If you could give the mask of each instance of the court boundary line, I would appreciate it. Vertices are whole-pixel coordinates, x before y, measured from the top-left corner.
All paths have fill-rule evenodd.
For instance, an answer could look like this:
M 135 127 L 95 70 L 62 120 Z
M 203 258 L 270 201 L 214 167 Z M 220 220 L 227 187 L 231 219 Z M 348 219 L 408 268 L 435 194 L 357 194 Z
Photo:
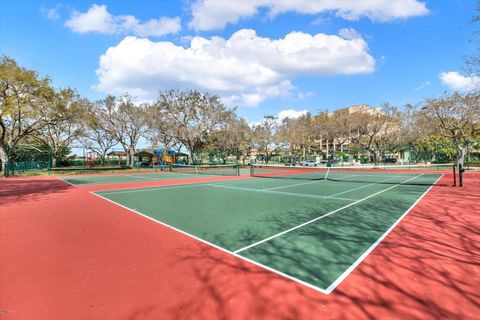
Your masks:
M 379 238 L 356 260 L 338 277 L 325 289 L 319 287 L 273 268 L 229 250 L 212 243 L 180 229 L 153 218 L 133 209 L 127 207 L 96 193 L 101 191 L 89 191 L 89 193 L 113 204 L 123 208 L 140 216 L 168 228 L 194 239 L 202 243 L 213 247 L 223 252 L 231 255 L 242 260 L 269 271 L 275 274 L 319 292 L 328 295 L 350 275 L 361 263 L 383 240 L 424 197 L 444 175 L 443 173 L 414 203 L 411 207 L 400 216 L 395 223 L 390 226 L 384 234 Z M 389 188 L 387 189 L 389 190 L 422 175 L 421 174 L 417 176 Z M 222 183 L 226 181 L 218 181 Z
M 344 280 L 362 263 L 365 259 L 393 230 L 416 206 L 426 195 L 436 184 L 446 174 L 442 174 L 434 183 L 434 184 L 427 189 L 398 219 L 384 232 L 381 237 L 380 237 L 356 260 L 328 287 L 325 289 L 328 293 L 327 294 L 331 293 Z
M 157 181 L 161 181 L 161 180 L 153 178 L 148 177 L 144 177 L 139 174 L 139 177 L 138 177 L 134 175 L 124 174 L 125 175 L 121 175 L 125 177 L 130 177 L 140 179 L 148 180 Z
M 322 215 L 293 227 L 256 242 L 242 248 L 238 249 L 233 252 L 237 253 L 242 252 L 249 249 L 286 234 L 322 219 L 345 209 L 369 199 L 377 195 L 390 190 L 423 175 L 421 174 L 404 181 L 403 182 L 377 192 L 351 203 Z
M 264 189 L 256 189 L 240 187 L 230 186 L 226 185 L 222 185 L 216 184 L 218 185 L 211 184 L 213 185 L 207 185 L 215 188 L 219 188 L 236 190 L 248 192 L 264 193 L 268 194 L 279 195 L 304 198 L 317 199 L 323 200 L 324 199 L 330 199 L 346 201 L 352 201 L 350 202 L 357 201 L 354 199 L 342 198 L 331 196 L 325 196 L 315 195 L 300 193 L 286 192 L 276 191 Z
M 362 186 L 351 189 L 346 190 L 341 192 L 336 193 L 331 196 L 335 196 L 340 195 L 347 193 L 358 190 L 375 185 L 381 184 L 382 183 L 393 179 L 393 177 L 385 179 L 384 179 L 378 182 L 372 183 L 367 184 Z
M 318 180 L 301 183 L 294 184 L 286 186 L 275 187 L 271 188 L 262 189 L 263 191 L 267 191 L 280 189 L 285 188 L 299 186 L 323 182 L 327 181 L 324 179 L 320 179 Z M 274 178 L 269 178 L 272 179 L 276 179 Z
M 104 197 L 92 191 L 90 191 L 91 194 L 109 202 L 123 208 L 140 216 L 168 228 L 208 245 L 213 247 L 223 252 L 267 270 L 290 280 L 298 283 L 308 287 L 314 290 L 322 293 L 327 295 L 330 293 L 324 289 L 316 286 L 297 278 L 284 273 L 280 271 L 263 264 L 240 255 L 234 252 L 219 246 L 201 238 L 163 222 L 155 219 L 133 209 L 129 208 L 114 201 Z
M 67 184 L 76 188 L 78 187 L 78 186 L 71 183 L 65 180 L 61 177 L 57 176 L 56 178 L 62 181 Z
M 192 182 L 184 184 L 175 185 L 171 185 L 147 187 L 124 189 L 111 190 L 109 193 L 110 190 L 99 190 L 94 192 L 99 192 L 105 195 L 112 194 L 116 194 L 131 193 L 140 192 L 153 191 L 167 189 L 172 189 L 205 186 L 211 184 L 224 182 L 237 181 L 237 180 L 221 180 L 220 181 L 202 182 Z M 244 180 L 238 180 L 239 182 Z
M 158 179 L 150 177 L 143 177 L 146 175 L 166 175 L 169 177 L 174 177 L 179 174 L 184 175 L 188 174 L 192 176 L 191 178 L 204 177 L 208 174 L 185 173 L 181 172 L 165 172 L 155 171 L 153 172 L 144 172 L 129 174 L 122 173 L 112 174 L 101 174 L 73 175 L 65 178 L 72 178 L 72 180 L 80 180 L 85 177 L 127 177 L 146 180 L 157 181 L 161 181 L 178 180 L 176 179 Z M 66 183 L 75 187 L 85 187 L 116 184 L 123 183 L 140 182 L 141 180 L 120 181 L 108 182 L 105 183 L 102 181 L 91 183 L 80 184 L 76 184 L 69 182 L 65 180 L 60 176 L 55 176 L 56 178 L 65 182 Z M 231 176 L 225 175 L 222 177 L 240 177 L 243 175 L 237 176 Z M 208 175 L 211 177 L 218 177 L 221 175 Z

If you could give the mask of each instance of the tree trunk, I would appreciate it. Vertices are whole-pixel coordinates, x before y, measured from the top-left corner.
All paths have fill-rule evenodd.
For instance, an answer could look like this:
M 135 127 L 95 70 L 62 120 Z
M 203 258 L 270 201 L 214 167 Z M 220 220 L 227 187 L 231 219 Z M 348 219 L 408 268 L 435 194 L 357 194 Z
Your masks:
M 57 157 L 52 155 L 52 168 L 55 168 L 57 165 Z
M 106 164 L 106 152 L 102 152 L 100 156 L 101 158 L 101 165 L 104 166 L 108 166 L 108 164 Z
M 132 167 L 130 160 L 129 152 L 129 148 L 126 145 L 122 144 L 123 149 L 127 156 L 126 157 L 126 166 L 128 167 Z
M 462 164 L 460 165 L 464 166 L 464 161 L 466 153 L 466 149 L 465 148 L 458 145 L 457 146 L 458 152 L 458 156 L 456 160 L 457 164 L 458 165 Z
M 7 160 L 8 160 L 7 155 L 7 151 L 4 145 L 0 145 L 0 172 L 6 170 Z
M 135 160 L 135 148 L 132 146 L 131 145 L 128 149 L 128 155 L 130 166 L 130 168 L 134 168 Z
M 194 161 L 194 150 L 190 149 L 189 150 L 189 155 L 190 155 L 188 159 L 188 163 L 189 165 L 193 163 Z

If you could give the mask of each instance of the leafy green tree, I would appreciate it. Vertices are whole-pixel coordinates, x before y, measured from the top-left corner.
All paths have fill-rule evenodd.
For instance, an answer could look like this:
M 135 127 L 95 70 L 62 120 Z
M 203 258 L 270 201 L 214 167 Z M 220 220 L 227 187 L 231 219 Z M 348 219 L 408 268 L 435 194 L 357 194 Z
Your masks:
M 294 119 L 292 118 L 285 118 L 277 129 L 276 136 L 276 141 L 288 148 L 292 157 L 296 159 L 300 157 L 305 160 L 306 154 L 315 143 L 314 120 L 310 114 L 306 114 Z
M 80 97 L 73 89 L 68 88 L 60 90 L 54 94 L 52 101 L 53 109 L 57 110 L 57 120 L 53 123 L 48 123 L 40 129 L 38 131 L 34 138 L 44 144 L 50 147 L 52 159 L 52 167 L 57 167 L 57 160 L 61 158 L 65 149 L 69 148 L 73 142 L 79 138 L 83 132 L 83 128 L 81 119 L 88 102 Z
M 157 102 L 151 107 L 149 112 L 151 129 L 155 130 L 158 136 L 166 136 L 182 144 L 189 151 L 189 163 L 194 162 L 197 154 L 206 143 L 209 136 L 219 129 L 231 117 L 232 111 L 226 109 L 218 96 L 205 94 L 195 91 L 182 91 L 170 90 L 172 91 L 161 92 Z
M 121 144 L 128 156 L 127 161 L 127 166 L 134 167 L 136 147 L 141 137 L 145 134 L 147 122 L 147 104 L 135 104 L 131 96 L 126 94 L 118 98 L 110 96 L 96 102 L 96 108 L 95 112 L 101 117 L 100 123 L 104 124 L 107 131 Z
M 13 150 L 23 139 L 38 133 L 48 125 L 55 125 L 59 120 L 58 106 L 53 102 L 55 99 L 55 93 L 51 86 L 49 78 L 42 78 L 34 71 L 21 67 L 11 58 L 4 56 L 0 60 L 0 160 L 3 167 L 6 164 L 9 150 Z
M 480 131 L 480 94 L 474 92 L 462 94 L 456 92 L 450 95 L 445 95 L 439 98 L 426 100 L 417 115 L 418 126 L 423 128 L 424 132 L 431 135 L 437 135 L 446 138 L 451 141 L 457 150 L 457 163 L 463 164 L 466 153 L 466 145 L 477 137 Z
M 277 122 L 277 117 L 269 115 L 265 116 L 264 117 L 263 121 L 259 124 L 253 126 L 253 142 L 259 153 L 261 152 L 264 153 L 264 160 L 267 164 L 272 154 L 275 141 L 275 136 L 278 125 Z
M 104 117 L 100 113 L 95 106 L 95 104 L 87 103 L 83 112 L 83 116 L 81 117 L 82 125 L 82 133 L 78 140 L 89 149 L 97 153 L 101 160 L 102 165 L 105 163 L 106 156 L 109 150 L 118 143 L 114 135 L 108 128 L 108 123 Z
M 245 158 L 250 154 L 252 147 L 252 138 L 253 132 L 245 119 L 238 118 L 232 113 L 230 117 L 221 125 L 219 129 L 212 133 L 208 139 L 206 148 L 209 153 L 214 156 L 219 156 L 225 164 L 227 157 L 231 156 L 235 156 L 237 162 L 241 160 L 245 163 Z

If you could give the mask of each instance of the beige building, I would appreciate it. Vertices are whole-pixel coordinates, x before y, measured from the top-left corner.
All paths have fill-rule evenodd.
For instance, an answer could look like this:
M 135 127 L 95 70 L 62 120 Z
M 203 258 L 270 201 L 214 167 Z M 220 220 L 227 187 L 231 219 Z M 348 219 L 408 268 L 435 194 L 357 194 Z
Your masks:
M 340 137 L 333 139 L 321 139 L 314 141 L 320 148 L 324 156 L 330 157 L 332 150 L 335 151 L 340 150 L 341 152 L 348 153 L 348 148 L 350 141 L 342 137 Z M 360 105 L 355 105 L 336 110 L 328 113 L 328 117 L 332 117 L 336 114 L 342 113 L 346 113 L 350 115 L 357 113 L 366 113 L 371 115 L 381 113 L 381 108 L 372 108 L 367 105 L 363 104 L 358 104 Z

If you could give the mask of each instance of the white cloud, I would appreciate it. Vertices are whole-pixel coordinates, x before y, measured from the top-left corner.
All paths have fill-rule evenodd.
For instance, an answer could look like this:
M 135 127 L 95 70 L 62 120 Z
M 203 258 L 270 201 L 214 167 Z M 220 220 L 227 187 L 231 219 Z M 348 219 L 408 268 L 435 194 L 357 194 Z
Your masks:
M 421 83 L 421 84 L 414 88 L 416 91 L 421 90 L 431 85 L 431 82 L 427 80 L 427 81 Z
M 145 22 L 139 21 L 136 17 L 129 15 L 125 15 L 115 16 L 109 13 L 106 5 L 99 5 L 93 4 L 86 13 L 73 12 L 69 20 L 66 21 L 65 25 L 75 32 L 80 33 L 91 33 L 91 32 L 107 34 L 131 34 L 143 37 L 154 36 L 160 36 L 171 33 L 175 33 L 181 30 L 181 23 L 179 17 L 170 18 L 168 17 L 161 17 L 157 19 L 151 19 Z
M 291 84 L 291 81 L 287 80 L 284 80 L 279 83 L 275 85 L 269 86 L 259 86 L 255 88 L 248 92 L 237 94 L 228 95 L 228 93 L 222 97 L 222 101 L 227 105 L 232 105 L 248 107 L 255 107 L 262 103 L 265 99 L 275 97 L 282 97 L 290 96 L 294 94 L 299 98 L 302 99 L 307 95 Z
M 295 77 L 305 75 L 317 76 L 362 74 L 374 72 L 375 60 L 368 52 L 368 46 L 362 38 L 346 39 L 336 35 L 317 34 L 313 35 L 300 32 L 293 32 L 280 39 L 272 39 L 258 36 L 254 30 L 244 29 L 236 32 L 228 39 L 217 37 L 210 38 L 194 37 L 187 48 L 165 41 L 155 42 L 148 39 L 141 39 L 134 37 L 126 37 L 117 45 L 108 49 L 101 57 L 97 73 L 99 82 L 96 88 L 106 93 L 117 94 L 127 91 L 131 93 L 140 95 L 144 98 L 155 98 L 159 90 L 174 88 L 192 88 L 219 94 L 230 102 L 246 106 L 256 106 L 268 97 L 285 96 L 294 94 L 303 95 L 291 82 Z
M 355 29 L 351 28 L 344 28 L 339 31 L 339 34 L 342 38 L 350 40 L 361 38 L 361 36 Z
M 59 19 L 60 18 L 60 14 L 59 11 L 62 6 L 59 4 L 54 7 L 50 8 L 47 7 L 42 5 L 40 8 L 40 12 L 48 19 L 52 21 L 55 21 Z
M 374 21 L 387 21 L 425 15 L 430 13 L 424 2 L 416 0 L 361 0 L 353 1 L 339 0 L 335 1 L 329 0 L 255 0 L 230 1 L 208 0 L 196 0 L 191 7 L 192 15 L 192 19 L 188 25 L 195 30 L 212 30 L 224 28 L 228 24 L 235 24 L 241 19 L 252 17 L 258 14 L 261 8 L 265 8 L 269 17 L 273 18 L 277 15 L 289 12 L 312 15 L 328 12 L 333 13 L 342 18 L 348 20 L 357 20 L 362 17 L 366 17 Z
M 282 124 L 282 121 L 288 118 L 292 119 L 296 119 L 300 117 L 309 113 L 309 111 L 305 109 L 305 110 L 284 109 L 286 110 L 282 110 L 275 115 L 272 115 L 276 118 L 276 122 L 278 125 Z M 264 119 L 257 121 L 251 121 L 249 122 L 249 126 L 253 128 L 253 127 L 261 125 L 264 123 Z
M 288 110 L 283 110 L 278 113 L 277 117 L 280 122 L 287 118 L 294 119 L 296 119 L 310 112 L 307 110 L 295 111 L 297 110 L 291 109 L 286 109 Z
M 450 72 L 444 72 L 440 73 L 439 77 L 442 83 L 447 86 L 454 90 L 467 91 L 475 89 L 480 87 L 480 77 L 474 75 L 468 76 L 464 76 L 457 72 L 452 71 Z

